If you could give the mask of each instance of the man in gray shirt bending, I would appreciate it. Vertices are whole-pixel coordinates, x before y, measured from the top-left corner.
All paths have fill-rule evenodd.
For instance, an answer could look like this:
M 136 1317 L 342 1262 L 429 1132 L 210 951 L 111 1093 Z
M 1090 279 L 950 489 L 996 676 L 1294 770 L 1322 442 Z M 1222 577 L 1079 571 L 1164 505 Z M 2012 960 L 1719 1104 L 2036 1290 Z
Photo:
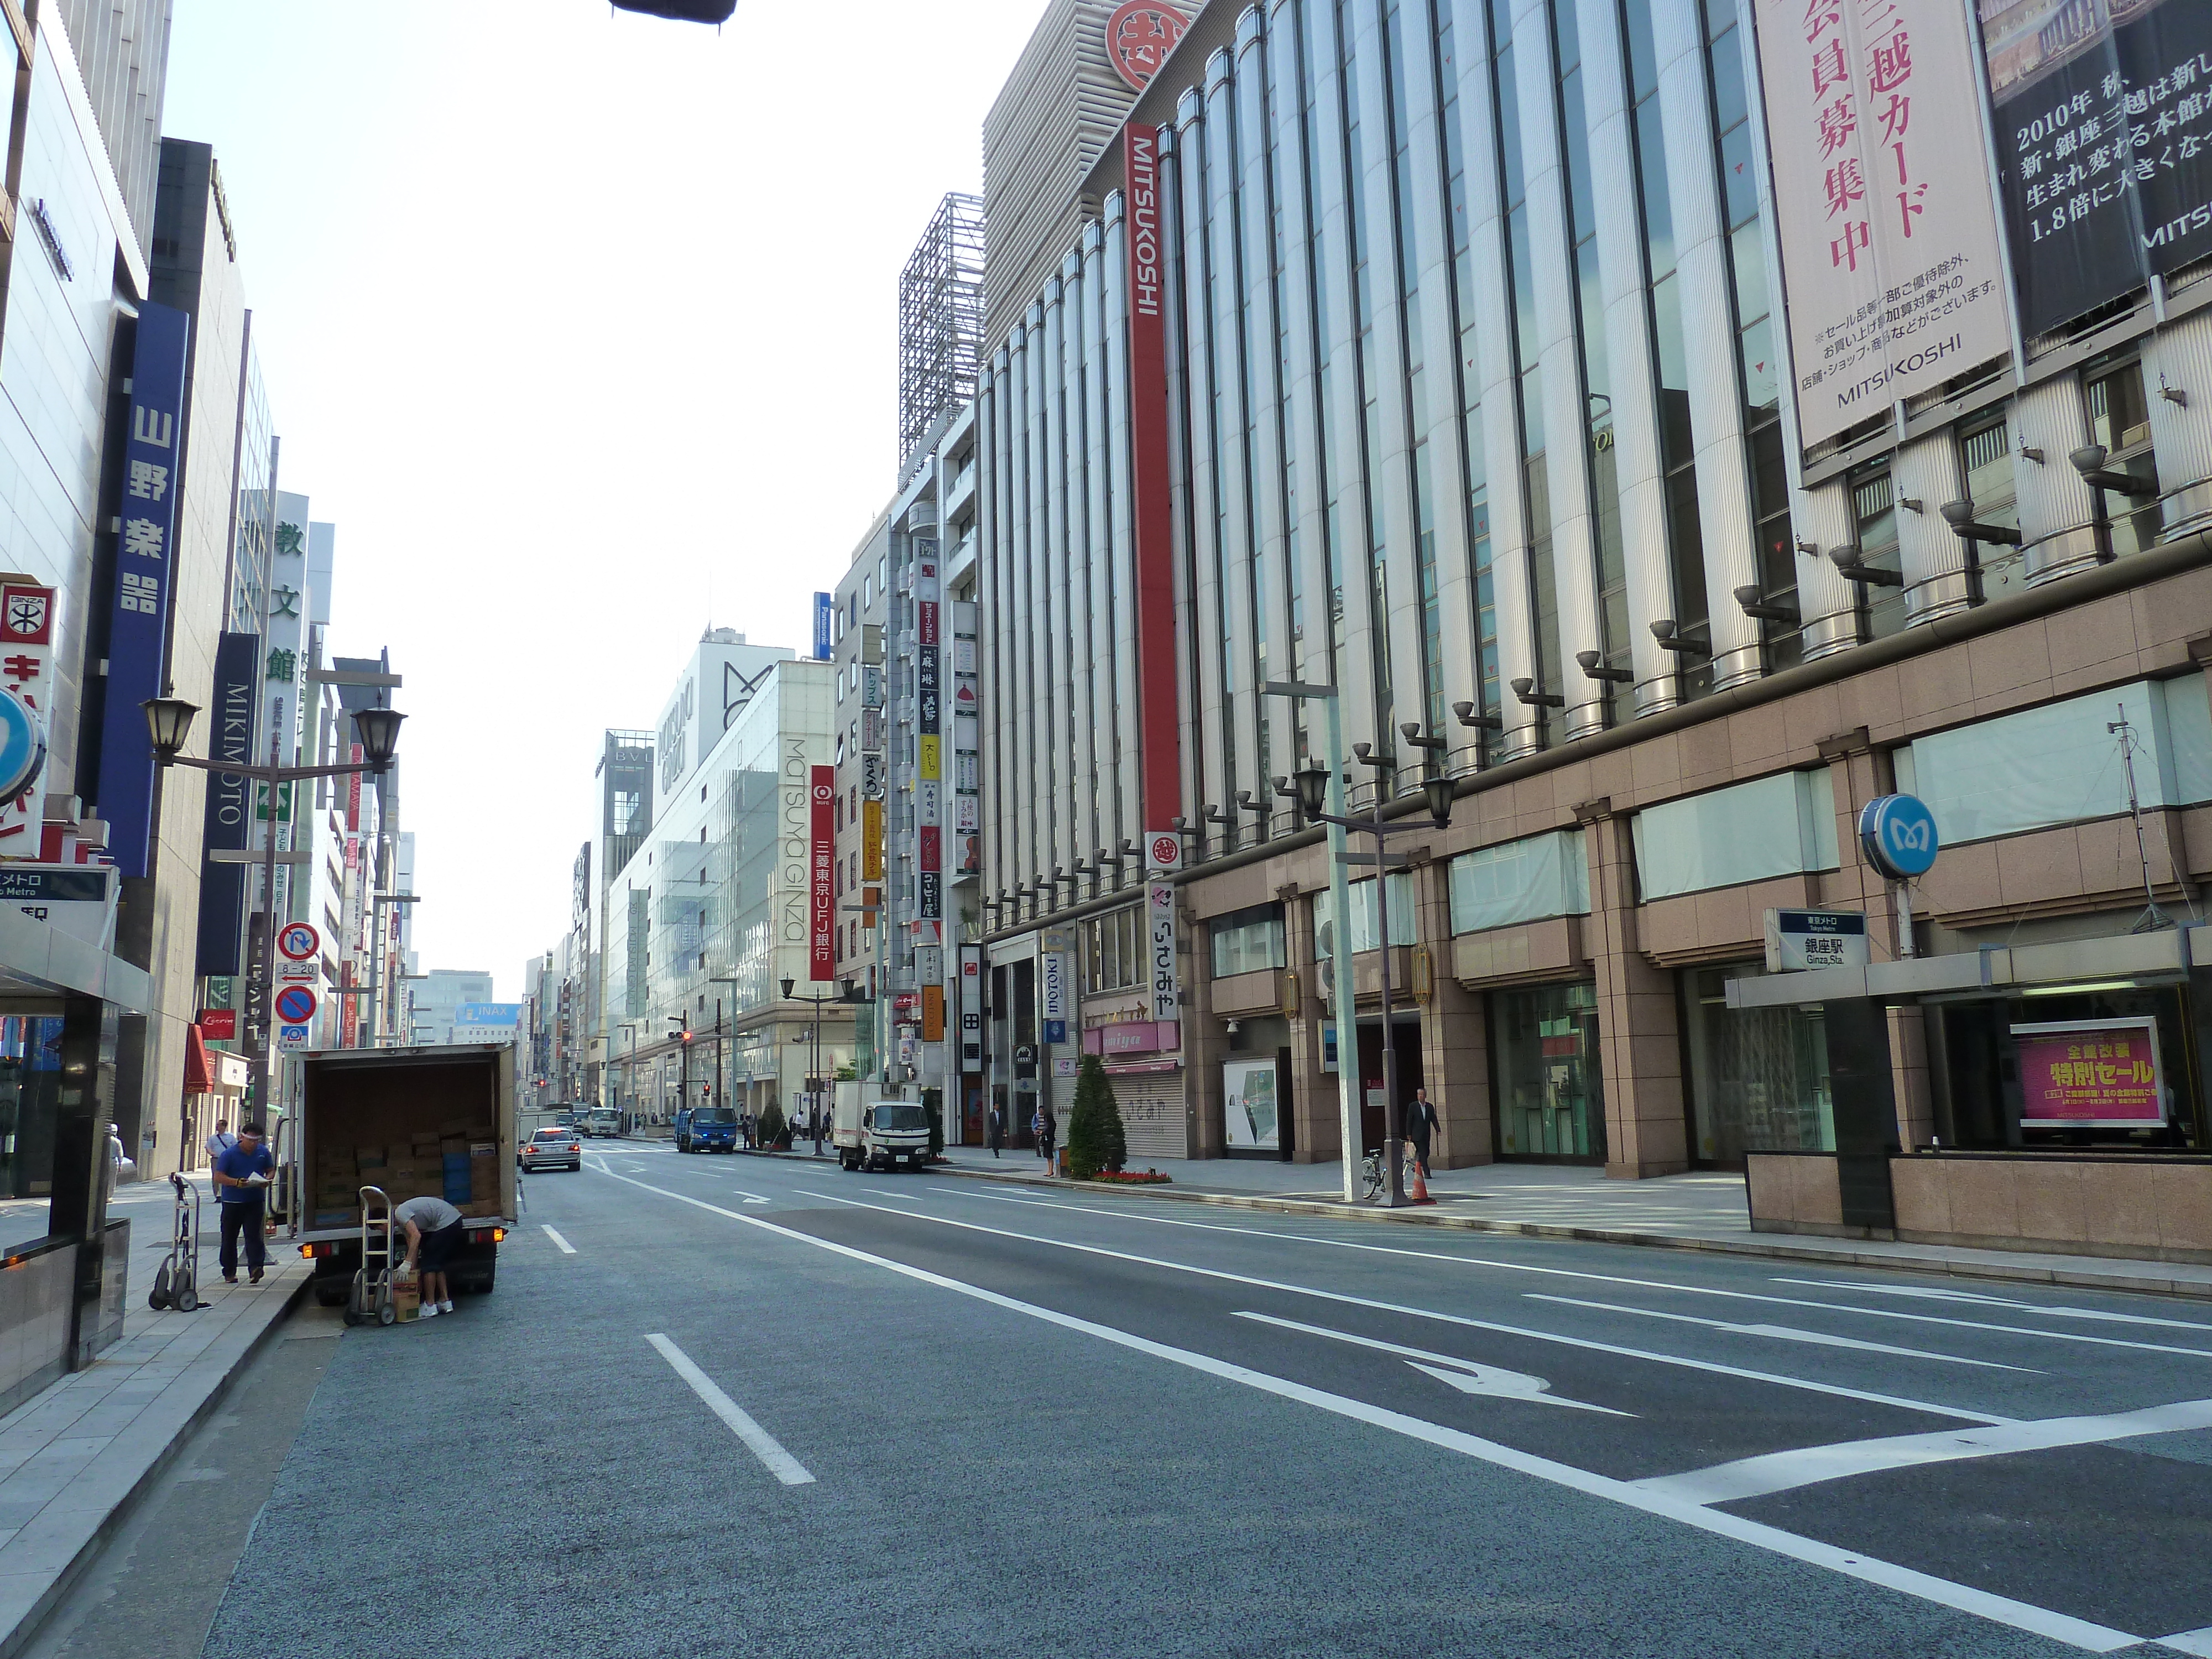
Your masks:
M 454 1311 L 445 1270 L 453 1254 L 465 1241 L 462 1212 L 438 1197 L 424 1196 L 408 1200 L 393 1208 L 393 1220 L 404 1227 L 407 1240 L 406 1262 L 409 1269 L 420 1271 L 420 1317 L 424 1319 Z

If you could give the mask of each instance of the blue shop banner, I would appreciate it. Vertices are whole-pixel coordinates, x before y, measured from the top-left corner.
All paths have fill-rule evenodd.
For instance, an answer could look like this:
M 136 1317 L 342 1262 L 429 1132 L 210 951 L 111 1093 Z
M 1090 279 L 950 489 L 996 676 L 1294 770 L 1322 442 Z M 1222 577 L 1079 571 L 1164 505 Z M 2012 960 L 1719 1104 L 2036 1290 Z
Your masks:
M 261 639 L 254 633 L 225 632 L 220 637 L 215 665 L 213 705 L 207 716 L 210 758 L 241 765 L 252 763 L 255 752 Z M 203 866 L 197 948 L 197 970 L 200 975 L 233 975 L 240 972 L 240 950 L 249 870 L 244 866 L 208 860 Z M 254 799 L 250 780 L 237 772 L 208 773 L 203 844 L 207 850 L 246 848 Z
M 101 817 L 111 825 L 109 852 L 125 878 L 147 874 L 155 761 L 142 702 L 163 694 L 166 629 L 173 578 L 176 487 L 180 484 L 184 396 L 189 317 L 180 309 L 150 302 L 141 305 L 136 333 L 118 542 L 112 598 L 106 684 L 97 795 Z
M 830 592 L 817 592 L 813 594 L 813 654 L 817 659 L 826 661 L 830 658 L 832 645 L 832 596 Z

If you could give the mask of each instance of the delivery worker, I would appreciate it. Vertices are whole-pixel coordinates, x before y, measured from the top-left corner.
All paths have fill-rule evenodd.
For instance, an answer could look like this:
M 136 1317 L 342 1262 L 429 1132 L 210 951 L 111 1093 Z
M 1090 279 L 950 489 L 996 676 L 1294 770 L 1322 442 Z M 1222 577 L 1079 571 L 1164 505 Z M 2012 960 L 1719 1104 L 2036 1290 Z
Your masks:
M 457 1208 L 437 1197 L 423 1196 L 405 1200 L 392 1210 L 393 1220 L 404 1227 L 407 1239 L 406 1265 L 409 1270 L 420 1272 L 420 1317 L 424 1319 L 454 1311 L 445 1273 L 447 1263 L 465 1237 L 462 1215 Z
M 261 1139 L 261 1125 L 257 1120 L 241 1123 L 236 1139 L 215 1158 L 211 1177 L 218 1195 L 221 1225 L 219 1262 L 225 1284 L 236 1284 L 239 1238 L 243 1232 L 251 1284 L 261 1283 L 265 1267 L 264 1209 L 267 1188 L 273 1172 L 273 1159 Z

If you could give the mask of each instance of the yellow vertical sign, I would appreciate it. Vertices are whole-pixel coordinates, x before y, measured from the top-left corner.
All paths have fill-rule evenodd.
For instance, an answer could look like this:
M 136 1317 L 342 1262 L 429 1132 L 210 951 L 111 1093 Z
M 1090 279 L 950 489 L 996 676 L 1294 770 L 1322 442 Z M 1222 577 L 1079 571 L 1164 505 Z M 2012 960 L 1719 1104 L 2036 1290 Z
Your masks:
M 884 860 L 884 843 L 883 802 L 868 799 L 862 803 L 862 879 L 872 882 L 879 881 L 883 878 Z
M 934 734 L 924 734 L 918 738 L 918 777 L 922 780 L 935 781 L 940 778 L 940 763 L 941 737 Z

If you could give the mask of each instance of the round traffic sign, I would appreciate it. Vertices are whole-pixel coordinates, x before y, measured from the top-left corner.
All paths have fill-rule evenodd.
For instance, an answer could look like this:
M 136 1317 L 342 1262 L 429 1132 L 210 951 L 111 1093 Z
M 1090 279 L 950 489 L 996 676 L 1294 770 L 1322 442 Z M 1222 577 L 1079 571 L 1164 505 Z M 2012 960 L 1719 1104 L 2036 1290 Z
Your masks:
M 27 791 L 40 775 L 47 756 L 44 721 L 16 693 L 0 687 L 0 804 L 12 803 Z
M 1861 813 L 1858 827 L 1862 848 L 1868 860 L 1878 872 L 1893 880 L 1910 880 L 1925 874 L 1933 866 L 1940 848 L 1940 840 L 1933 812 L 1922 800 L 1907 794 L 1891 794 L 1870 800 Z
M 288 1025 L 304 1025 L 312 1019 L 317 1009 L 318 1000 L 315 992 L 305 985 L 288 985 L 280 989 L 274 1000 L 275 1012 L 280 1022 Z
M 282 928 L 277 936 L 277 947 L 281 955 L 291 961 L 302 962 L 313 959 L 319 954 L 319 932 L 312 923 L 296 921 Z

